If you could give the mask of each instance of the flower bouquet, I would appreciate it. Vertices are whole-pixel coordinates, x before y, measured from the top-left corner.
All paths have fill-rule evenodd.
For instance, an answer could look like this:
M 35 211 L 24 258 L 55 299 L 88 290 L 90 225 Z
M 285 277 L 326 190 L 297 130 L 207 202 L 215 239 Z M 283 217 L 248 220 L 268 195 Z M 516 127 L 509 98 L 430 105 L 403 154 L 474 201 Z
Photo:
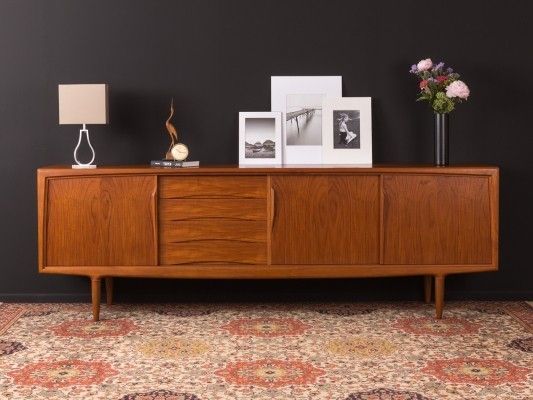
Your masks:
M 438 166 L 444 166 L 449 164 L 448 157 L 448 141 L 449 113 L 455 109 L 456 104 L 460 103 L 468 99 L 470 92 L 469 88 L 463 81 L 459 80 L 460 75 L 454 72 L 452 68 L 446 67 L 442 61 L 435 65 L 430 58 L 419 61 L 419 63 L 411 66 L 410 72 L 420 78 L 419 86 L 420 92 L 417 101 L 428 101 L 435 113 L 435 164 Z
M 463 81 L 459 80 L 460 75 L 454 72 L 452 68 L 446 67 L 442 61 L 435 65 L 430 58 L 419 61 L 419 63 L 411 66 L 410 73 L 417 75 L 420 79 L 419 87 L 420 93 L 417 101 L 428 101 L 430 105 L 436 113 L 444 114 L 449 113 L 455 109 L 455 105 L 465 100 L 469 97 L 470 91 L 468 87 Z

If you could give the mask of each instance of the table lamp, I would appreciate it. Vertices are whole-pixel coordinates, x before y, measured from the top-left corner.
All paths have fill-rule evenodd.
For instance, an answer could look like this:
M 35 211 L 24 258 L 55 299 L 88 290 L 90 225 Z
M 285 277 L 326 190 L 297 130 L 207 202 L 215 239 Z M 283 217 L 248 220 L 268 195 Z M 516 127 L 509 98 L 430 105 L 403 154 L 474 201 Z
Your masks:
M 95 152 L 90 142 L 88 129 L 86 127 L 87 124 L 108 124 L 108 115 L 107 96 L 108 88 L 107 84 L 58 84 L 59 110 L 59 125 L 71 124 L 82 125 L 82 129 L 80 129 L 78 142 L 74 151 L 74 159 L 76 163 L 72 168 L 96 168 L 96 164 L 92 164 L 95 158 Z M 85 134 L 87 139 L 88 144 L 92 152 L 92 159 L 87 163 L 81 163 L 76 156 L 82 140 L 83 134 Z

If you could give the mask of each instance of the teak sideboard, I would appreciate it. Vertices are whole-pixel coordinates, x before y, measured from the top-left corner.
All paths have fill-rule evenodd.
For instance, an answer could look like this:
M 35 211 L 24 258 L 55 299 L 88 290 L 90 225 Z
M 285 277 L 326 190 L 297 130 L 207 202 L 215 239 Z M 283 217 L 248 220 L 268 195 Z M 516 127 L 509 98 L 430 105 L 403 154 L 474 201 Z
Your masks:
M 498 240 L 499 168 L 487 166 L 388 166 L 356 167 L 352 166 L 208 167 L 189 169 L 173 169 L 126 166 L 82 170 L 59 166 L 38 169 L 38 235 L 39 273 L 89 276 L 91 282 L 94 320 L 99 320 L 101 280 L 105 281 L 108 304 L 112 302 L 112 277 L 126 277 L 251 279 L 272 278 L 343 278 L 417 275 L 424 276 L 425 301 L 430 302 L 433 283 L 437 319 L 442 317 L 445 275 L 498 270 Z

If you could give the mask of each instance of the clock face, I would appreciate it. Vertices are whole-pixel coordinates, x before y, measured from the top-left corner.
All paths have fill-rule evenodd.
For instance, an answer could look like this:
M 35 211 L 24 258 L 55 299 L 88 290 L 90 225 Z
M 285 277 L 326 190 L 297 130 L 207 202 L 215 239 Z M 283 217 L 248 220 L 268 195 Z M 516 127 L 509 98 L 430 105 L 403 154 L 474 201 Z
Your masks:
M 171 153 L 173 157 L 176 161 L 182 161 L 186 159 L 188 157 L 189 151 L 186 145 L 181 143 L 179 143 L 172 147 L 171 152 Z

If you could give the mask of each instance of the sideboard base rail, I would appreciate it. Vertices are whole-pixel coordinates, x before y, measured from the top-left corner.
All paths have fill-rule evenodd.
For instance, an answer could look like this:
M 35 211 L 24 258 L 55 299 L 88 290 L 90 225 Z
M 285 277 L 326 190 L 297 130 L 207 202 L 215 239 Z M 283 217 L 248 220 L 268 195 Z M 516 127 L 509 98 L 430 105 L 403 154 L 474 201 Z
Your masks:
M 100 317 L 101 287 L 101 281 L 105 278 L 106 305 L 112 305 L 113 299 L 113 277 L 150 278 L 214 279 L 289 279 L 312 278 L 356 278 L 406 276 L 415 276 L 419 275 L 424 277 L 424 302 L 429 303 L 434 292 L 435 317 L 440 320 L 443 314 L 445 277 L 451 273 L 461 273 L 495 271 L 495 267 L 487 266 L 467 266 L 453 269 L 448 266 L 444 266 L 446 273 L 434 273 L 439 270 L 432 266 L 419 266 L 408 268 L 404 266 L 372 266 L 364 267 L 358 266 L 356 270 L 351 266 L 298 266 L 268 266 L 260 267 L 254 266 L 253 274 L 248 270 L 236 266 L 206 266 L 158 267 L 156 272 L 153 267 L 47 267 L 42 271 L 43 273 L 88 276 L 91 281 L 92 311 L 94 321 L 99 321 Z M 109 268 L 113 268 L 113 275 L 109 274 Z M 335 271 L 327 270 L 334 267 Z

